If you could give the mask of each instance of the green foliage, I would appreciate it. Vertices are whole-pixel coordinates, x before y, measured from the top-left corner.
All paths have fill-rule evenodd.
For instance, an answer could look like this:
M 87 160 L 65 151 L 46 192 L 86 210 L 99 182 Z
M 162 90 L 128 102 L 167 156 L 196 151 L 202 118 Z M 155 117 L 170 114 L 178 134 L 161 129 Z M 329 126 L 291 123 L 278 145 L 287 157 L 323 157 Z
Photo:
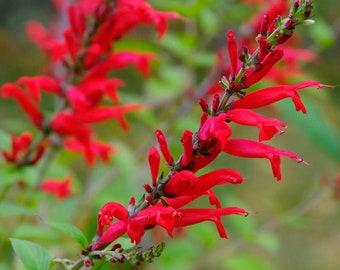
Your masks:
M 49 268 L 50 263 L 51 259 L 46 249 L 39 245 L 29 241 L 25 240 L 21 240 L 12 238 L 11 241 L 14 250 L 28 270 L 48 270 Z
M 29 207 L 22 205 L 14 203 L 8 202 L 0 202 L 0 217 L 17 216 L 25 216 L 29 215 L 29 216 L 38 214 L 37 213 L 37 211 Z
M 86 248 L 88 244 L 87 240 L 85 236 L 80 229 L 75 226 L 71 224 L 65 223 L 53 223 L 49 222 L 48 225 L 53 228 L 63 233 L 68 235 L 78 242 L 81 246 L 81 247 L 85 249 Z

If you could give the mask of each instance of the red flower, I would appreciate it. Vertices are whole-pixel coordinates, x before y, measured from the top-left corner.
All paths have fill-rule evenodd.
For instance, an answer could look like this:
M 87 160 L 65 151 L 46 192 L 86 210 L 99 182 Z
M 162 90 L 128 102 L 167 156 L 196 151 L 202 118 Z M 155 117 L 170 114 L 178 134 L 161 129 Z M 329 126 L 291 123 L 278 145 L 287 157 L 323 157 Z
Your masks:
M 256 126 L 260 129 L 259 136 L 259 141 L 268 140 L 272 138 L 276 134 L 281 134 L 285 132 L 280 128 L 288 128 L 285 124 L 277 119 L 273 118 L 268 118 L 262 115 L 256 113 L 250 110 L 244 109 L 234 109 L 226 112 L 227 120 L 243 125 L 250 126 Z
M 309 87 L 315 87 L 319 88 L 326 87 L 330 87 L 332 86 L 325 85 L 318 82 L 310 80 L 311 81 L 307 81 L 291 85 L 285 85 L 270 87 L 255 91 L 245 95 L 244 98 L 236 100 L 232 103 L 231 108 L 234 109 L 238 108 L 251 109 L 262 107 L 271 104 L 287 97 L 291 97 L 294 104 L 296 108 L 296 111 L 301 111 L 306 114 L 306 109 L 300 98 L 299 94 L 297 92 L 298 90 Z
M 238 55 L 237 44 L 234 32 L 232 30 L 228 30 L 227 35 L 227 44 L 230 61 L 231 74 L 232 78 L 235 78 L 237 72 L 238 62 Z
M 36 126 L 41 126 L 43 119 L 43 115 L 38 107 L 34 101 L 15 84 L 11 83 L 5 83 L 1 88 L 1 93 L 3 98 L 6 98 L 11 97 L 15 99 L 16 99 L 20 106 L 30 119 Z
M 199 130 L 195 136 L 197 141 L 194 142 L 194 153 L 192 159 L 192 171 L 195 172 L 204 167 L 215 159 L 225 145 L 228 138 L 231 135 L 232 131 L 229 125 L 225 122 L 226 118 L 226 113 L 222 113 L 217 116 L 212 117 L 208 119 L 204 120 L 206 118 L 202 117 L 202 121 L 201 126 Z
M 166 161 L 169 165 L 171 165 L 175 162 L 174 161 L 173 157 L 168 147 L 168 145 L 165 137 L 162 131 L 161 130 L 157 130 L 155 133 L 156 136 L 158 141 L 161 152 Z
M 247 216 L 248 212 L 243 209 L 236 207 L 225 207 L 227 208 L 214 209 L 194 208 L 180 209 L 176 212 L 175 219 L 175 227 L 180 227 L 187 226 L 195 224 L 206 221 L 211 221 L 215 223 L 218 231 L 221 238 L 227 238 L 227 234 L 221 221 L 221 216 L 229 215 L 234 214 L 238 215 Z
M 81 141 L 78 139 L 69 139 L 64 142 L 65 147 L 69 150 L 82 153 L 84 156 L 88 164 L 91 166 L 93 165 L 95 157 L 98 157 L 105 162 L 109 161 L 110 154 L 114 153 L 116 150 L 112 145 L 99 141 L 95 141 L 91 140 L 87 142 Z
M 183 154 L 180 160 L 180 164 L 183 168 L 184 167 L 188 166 L 191 162 L 193 154 L 193 140 L 192 136 L 193 134 L 191 131 L 187 130 L 185 130 L 183 135 L 181 139 L 183 146 Z
M 245 139 L 229 139 L 224 147 L 223 151 L 229 154 L 236 156 L 248 158 L 266 158 L 270 161 L 272 168 L 273 174 L 276 179 L 279 180 L 281 179 L 280 162 L 280 156 L 285 156 L 295 160 L 300 163 L 301 162 L 307 165 L 310 165 L 294 153 L 286 150 L 281 150 L 265 144 Z
M 121 205 L 117 203 L 108 203 L 100 211 L 98 217 L 98 228 L 97 230 L 99 238 L 94 247 L 94 251 L 100 249 L 123 235 L 127 233 L 131 240 L 131 242 L 140 243 L 141 239 L 144 234 L 145 230 L 153 228 L 155 225 L 159 225 L 166 229 L 169 235 L 172 236 L 173 229 L 176 227 L 180 227 L 187 226 L 205 221 L 214 221 L 221 237 L 228 238 L 220 218 L 222 216 L 234 214 L 246 216 L 249 213 L 243 209 L 235 207 L 231 207 L 216 209 L 205 209 L 199 208 L 179 209 L 177 210 L 171 207 L 167 207 L 160 205 L 151 206 L 143 210 L 133 217 L 131 218 L 127 218 L 127 213 Z M 113 221 L 115 216 L 119 220 L 111 224 L 109 224 Z M 109 227 L 102 233 L 103 229 L 106 224 Z
M 60 95 L 62 94 L 60 84 L 55 79 L 48 76 L 36 76 L 32 77 L 22 76 L 17 82 L 17 83 L 25 86 L 27 90 L 36 102 L 40 102 L 41 98 L 41 94 L 40 93 L 41 91 L 45 91 L 49 93 Z
M 156 148 L 155 147 L 151 147 L 150 149 L 148 158 L 151 175 L 152 183 L 153 186 L 157 185 L 156 184 L 157 178 L 160 165 L 160 156 Z
M 166 185 L 164 190 L 167 194 L 175 196 L 193 196 L 202 194 L 215 186 L 228 183 L 237 184 L 242 183 L 243 179 L 241 175 L 236 170 L 230 169 L 219 169 L 221 170 L 216 170 L 201 176 L 196 177 L 192 171 L 184 170 L 174 174 Z
M 273 52 L 270 52 L 258 66 L 254 69 L 247 72 L 244 76 L 244 80 L 243 85 L 244 83 L 245 88 L 249 87 L 254 84 L 261 80 L 283 56 L 284 54 L 282 50 L 278 48 L 275 48 Z
M 60 58 L 64 56 L 67 51 L 67 48 L 64 42 L 56 40 L 53 37 L 39 22 L 34 21 L 30 21 L 26 26 L 26 31 L 31 39 L 35 42 L 37 46 L 47 54 L 51 58 L 53 62 L 60 60 Z
M 57 198 L 58 199 L 63 199 L 70 196 L 72 194 L 72 190 L 70 186 L 72 181 L 72 180 L 69 176 L 62 181 L 54 179 L 49 179 L 43 180 L 40 184 L 39 189 L 43 191 L 43 192 L 50 193 L 54 194 Z

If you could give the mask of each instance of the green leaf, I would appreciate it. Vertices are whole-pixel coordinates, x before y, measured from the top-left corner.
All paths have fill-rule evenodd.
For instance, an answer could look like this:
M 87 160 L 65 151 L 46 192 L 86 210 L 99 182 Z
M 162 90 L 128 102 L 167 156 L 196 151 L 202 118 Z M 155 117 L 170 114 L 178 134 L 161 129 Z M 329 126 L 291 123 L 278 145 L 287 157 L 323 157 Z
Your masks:
M 47 223 L 48 225 L 57 230 L 63 233 L 68 235 L 78 242 L 83 248 L 86 248 L 88 244 L 87 240 L 85 236 L 80 229 L 73 225 L 68 223 Z
M 48 270 L 49 268 L 50 263 L 51 259 L 46 249 L 41 246 L 34 243 L 26 240 L 14 239 L 12 237 L 11 241 L 13 248 L 15 252 L 19 257 L 28 270 Z
M 19 215 L 35 215 L 37 212 L 33 209 L 29 208 L 29 207 L 12 203 L 5 202 L 1 202 L 0 205 L 0 217 L 12 216 Z

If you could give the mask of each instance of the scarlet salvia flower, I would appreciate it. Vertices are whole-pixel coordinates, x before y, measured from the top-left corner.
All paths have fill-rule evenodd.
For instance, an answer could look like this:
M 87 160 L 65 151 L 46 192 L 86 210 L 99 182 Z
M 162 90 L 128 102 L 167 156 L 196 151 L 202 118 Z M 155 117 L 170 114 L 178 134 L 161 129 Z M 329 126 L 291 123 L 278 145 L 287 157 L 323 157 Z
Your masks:
M 126 119 L 125 121 L 124 114 L 127 112 L 138 110 L 142 109 L 142 106 L 138 104 L 125 104 L 127 105 L 100 107 L 96 108 L 79 113 L 73 115 L 75 121 L 79 123 L 90 124 L 96 123 L 111 119 L 117 119 L 122 128 L 126 130 L 128 129 L 128 125 Z
M 72 181 L 72 180 L 69 176 L 62 181 L 54 179 L 46 179 L 41 182 L 39 186 L 39 189 L 44 192 L 53 194 L 57 197 L 56 198 L 60 200 L 70 196 L 72 194 L 72 190 L 70 186 Z
M 180 161 L 181 166 L 184 167 L 188 166 L 191 162 L 193 154 L 193 137 L 192 139 L 193 134 L 191 131 L 187 130 L 185 130 L 183 135 L 181 139 L 183 146 L 183 154 Z
M 266 36 L 268 29 L 269 23 L 269 19 L 268 15 L 264 14 L 263 17 L 260 30 L 260 34 L 263 36 Z
M 278 180 L 282 179 L 281 178 L 280 163 L 280 156 L 285 156 L 295 160 L 300 163 L 310 165 L 293 152 L 278 149 L 268 145 L 254 141 L 249 140 L 245 139 L 229 139 L 223 149 L 223 151 L 229 154 L 241 157 L 250 158 L 268 158 L 271 164 L 274 177 Z
M 156 184 L 158 174 L 160 165 L 160 156 L 157 149 L 155 147 L 151 147 L 149 151 L 148 159 L 149 163 L 150 170 L 151 174 L 152 184 L 154 187 Z
M 236 207 L 225 207 L 227 208 L 214 209 L 194 208 L 180 209 L 176 212 L 175 221 L 175 227 L 189 226 L 190 225 L 199 223 L 205 221 L 211 221 L 215 223 L 218 231 L 221 238 L 227 238 L 227 234 L 221 221 L 220 217 L 222 216 L 234 214 L 238 215 L 247 216 L 248 212 L 243 209 Z
M 173 164 L 174 160 L 172 154 L 171 154 L 169 149 L 168 146 L 166 139 L 162 131 L 161 130 L 157 130 L 155 133 L 156 136 L 159 144 L 159 146 L 163 156 L 168 164 L 171 165 Z
M 29 132 L 25 132 L 19 136 L 17 136 L 13 134 L 11 136 L 11 150 L 9 151 L 2 150 L 2 153 L 7 162 L 14 163 L 19 159 L 21 154 L 26 151 L 32 141 L 33 138 L 31 133 Z
M 261 62 L 269 52 L 269 50 L 271 46 L 271 44 L 267 42 L 267 40 L 265 36 L 259 36 L 257 40 L 259 45 L 260 51 L 258 55 L 258 61 L 260 61 Z
M 110 155 L 116 151 L 116 150 L 112 145 L 105 143 L 101 141 L 89 140 L 79 140 L 79 138 L 74 138 L 76 139 L 67 139 L 64 141 L 64 145 L 68 150 L 76 152 L 82 153 L 85 158 L 85 159 L 90 166 L 94 166 L 94 161 L 96 157 L 100 158 L 101 160 L 105 162 L 109 162 L 110 156 Z
M 25 86 L 28 92 L 36 102 L 40 102 L 41 100 L 41 91 L 44 91 L 52 94 L 61 95 L 62 93 L 60 85 L 58 81 L 48 76 L 36 76 L 32 77 L 22 76 L 17 82 L 17 83 Z
M 219 169 L 221 170 L 216 170 L 201 176 L 196 177 L 192 171 L 184 170 L 174 174 L 166 185 L 164 191 L 168 194 L 178 196 L 193 196 L 201 194 L 212 188 L 217 185 L 225 184 L 227 183 L 238 184 L 242 183 L 243 179 L 239 172 L 235 170 L 231 169 Z
M 43 119 L 43 115 L 42 113 L 35 102 L 25 93 L 24 93 L 22 89 L 15 84 L 11 83 L 5 83 L 1 88 L 1 94 L 3 98 L 7 98 L 11 97 L 15 99 L 19 104 L 20 106 L 30 119 L 34 125 L 39 126 L 41 126 Z
M 275 64 L 282 58 L 284 53 L 281 49 L 275 48 L 273 52 L 270 52 L 260 64 L 254 70 L 249 72 L 245 75 L 244 76 L 244 87 L 248 87 L 256 83 L 262 79 L 274 65 Z
M 332 86 L 325 85 L 318 82 L 310 80 L 311 81 L 307 81 L 291 85 L 285 85 L 270 87 L 255 91 L 248 94 L 243 98 L 234 101 L 231 106 L 234 109 L 238 108 L 249 109 L 253 109 L 269 105 L 278 101 L 285 98 L 290 97 L 295 105 L 296 111 L 301 111 L 306 114 L 306 109 L 300 98 L 299 94 L 297 92 L 298 90 L 309 87 L 315 87 L 319 88 L 328 87 Z
M 227 44 L 230 61 L 231 75 L 233 79 L 236 75 L 238 63 L 238 55 L 237 44 L 234 32 L 232 30 L 228 30 L 227 35 Z
M 192 171 L 195 172 L 204 167 L 208 164 L 214 160 L 221 151 L 222 147 L 225 145 L 227 138 L 231 135 L 232 131 L 229 125 L 225 121 L 227 116 L 223 113 L 216 116 L 206 119 L 205 113 L 203 116 L 205 120 L 201 120 L 202 124 L 199 130 L 196 134 L 196 142 L 194 142 L 194 154 L 192 160 Z
M 200 98 L 198 102 L 201 107 L 201 108 L 203 112 L 208 112 L 209 108 L 207 102 L 202 98 Z
M 103 234 L 104 226 L 109 226 L 114 219 L 115 218 L 120 219 L 118 220 L 126 219 L 128 216 L 128 212 L 124 206 L 116 202 L 107 202 L 101 209 L 98 214 L 98 223 L 97 232 L 100 236 Z
M 256 126 L 260 129 L 259 136 L 259 141 L 269 140 L 276 134 L 281 134 L 285 132 L 281 128 L 288 128 L 285 124 L 279 120 L 274 118 L 268 118 L 264 116 L 247 109 L 234 109 L 227 112 L 226 113 L 227 120 L 243 125 L 250 126 Z

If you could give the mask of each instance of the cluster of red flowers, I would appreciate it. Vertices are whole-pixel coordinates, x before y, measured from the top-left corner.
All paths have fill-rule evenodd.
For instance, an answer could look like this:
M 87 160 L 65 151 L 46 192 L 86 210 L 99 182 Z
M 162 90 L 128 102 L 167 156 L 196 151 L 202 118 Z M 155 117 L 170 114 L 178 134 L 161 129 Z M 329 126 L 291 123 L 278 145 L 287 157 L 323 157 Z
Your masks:
M 127 130 L 128 126 L 124 116 L 127 112 L 142 109 L 140 104 L 120 104 L 117 88 L 125 84 L 121 79 L 107 77 L 110 71 L 120 69 L 132 64 L 146 77 L 149 72 L 149 64 L 156 56 L 150 53 L 127 50 L 114 51 L 111 46 L 120 40 L 131 30 L 141 24 L 155 24 L 160 39 L 167 30 L 167 20 L 180 18 L 176 13 L 156 11 L 149 4 L 142 0 L 123 0 L 115 1 L 93 0 L 84 0 L 71 3 L 66 0 L 54 1 L 60 14 L 67 14 L 68 23 L 63 28 L 60 24 L 53 26 L 47 31 L 39 22 L 30 22 L 27 27 L 28 34 L 41 50 L 45 52 L 50 59 L 49 75 L 30 77 L 25 76 L 20 78 L 14 83 L 6 83 L 1 88 L 1 97 L 6 98 L 14 98 L 35 127 L 39 129 L 41 134 L 35 138 L 27 131 L 20 135 L 13 135 L 11 149 L 3 152 L 4 159 L 18 167 L 36 164 L 43 156 L 46 149 L 54 144 L 61 143 L 63 147 L 71 151 L 82 153 L 89 165 L 93 165 L 95 158 L 99 158 L 107 162 L 114 149 L 112 145 L 95 139 L 92 124 L 115 118 L 123 129 Z M 53 112 L 42 111 L 39 107 L 42 100 L 42 91 L 54 96 L 57 104 Z M 59 185 L 52 181 L 48 181 L 41 186 L 42 190 L 54 190 Z M 105 99 L 111 101 L 110 105 L 103 105 Z
M 287 0 L 276 1 L 260 18 L 254 18 L 249 26 L 257 35 L 254 43 L 242 38 L 243 45 L 240 49 L 235 34 L 231 29 L 227 33 L 227 44 L 228 66 L 223 62 L 220 68 L 222 78 L 212 86 L 214 95 L 210 106 L 204 97 L 198 101 L 203 111 L 198 131 L 185 130 L 181 139 L 183 152 L 176 162 L 169 148 L 165 136 L 160 129 L 155 132 L 163 158 L 170 168 L 168 173 L 160 172 L 161 157 L 156 147 L 151 147 L 148 157 L 151 175 L 151 184 L 144 184 L 146 194 L 138 203 L 132 197 L 127 208 L 118 202 L 108 202 L 100 210 L 98 216 L 97 233 L 88 249 L 83 251 L 84 257 L 103 249 L 126 233 L 135 244 L 140 243 L 145 231 L 158 225 L 164 228 L 171 237 L 175 228 L 207 221 L 215 222 L 220 238 L 228 238 L 221 217 L 232 214 L 247 216 L 250 212 L 237 207 L 223 207 L 212 189 L 218 185 L 243 183 L 243 176 L 237 171 L 230 168 L 216 170 L 200 175 L 196 174 L 216 159 L 221 152 L 244 158 L 267 158 L 270 162 L 273 174 L 277 180 L 281 180 L 280 159 L 284 156 L 309 165 L 294 152 L 278 149 L 262 142 L 285 132 L 286 124 L 277 119 L 270 118 L 253 111 L 286 98 L 291 98 L 297 111 L 307 112 L 297 91 L 309 87 L 321 88 L 326 86 L 316 81 L 306 81 L 290 85 L 286 84 L 260 89 L 247 94 L 245 90 L 269 75 L 281 83 L 287 79 L 272 72 L 275 64 L 287 54 L 286 64 L 295 68 L 298 54 L 282 44 L 291 38 L 297 25 L 309 22 L 312 6 L 312 0 L 295 0 L 290 8 L 288 17 L 284 18 L 279 15 L 288 10 Z M 155 11 L 145 0 L 80 0 L 70 4 L 65 0 L 54 1 L 61 13 L 67 14 L 69 27 L 60 26 L 47 30 L 37 22 L 31 22 L 28 26 L 28 32 L 31 37 L 50 59 L 50 76 L 22 77 L 14 83 L 7 83 L 0 88 L 2 97 L 15 99 L 35 127 L 40 130 L 40 136 L 34 137 L 28 132 L 12 136 L 11 150 L 2 152 L 6 161 L 18 167 L 37 164 L 51 145 L 60 143 L 69 150 L 82 153 L 90 166 L 97 157 L 106 162 L 114 149 L 110 144 L 94 139 L 92 124 L 116 118 L 122 128 L 127 129 L 127 123 L 124 117 L 126 112 L 141 109 L 141 105 L 133 103 L 121 105 L 116 89 L 125 83 L 117 78 L 108 78 L 109 72 L 133 64 L 145 77 L 149 71 L 149 62 L 156 56 L 149 53 L 123 50 L 115 51 L 111 46 L 139 24 L 155 24 L 160 39 L 167 30 L 166 20 L 181 18 L 177 13 Z M 40 188 L 47 192 L 54 192 L 60 199 L 69 195 L 71 179 L 67 178 L 58 184 L 52 178 L 40 184 Z M 232 123 L 259 128 L 258 141 L 241 138 L 232 138 Z M 57 105 L 53 112 L 45 113 L 39 107 L 42 99 L 41 90 L 55 96 Z M 202 195 L 207 195 L 212 208 L 189 208 L 185 206 Z M 305 60 L 310 60 L 313 55 L 305 53 Z M 105 99 L 109 100 L 111 105 L 103 105 Z
M 244 2 L 256 5 L 266 3 L 267 4 L 265 9 L 256 13 L 248 22 L 242 25 L 240 33 L 240 44 L 242 44 L 241 53 L 243 58 L 251 51 L 259 50 L 257 60 L 258 64 L 271 52 L 273 41 L 268 40 L 267 31 L 273 32 L 275 29 L 275 24 L 279 23 L 283 16 L 289 12 L 291 1 L 287 0 L 248 1 L 244 0 Z M 299 62 L 311 62 L 316 59 L 315 53 L 307 49 L 297 48 L 299 41 L 293 34 L 294 26 L 295 22 L 287 19 L 284 33 L 280 35 L 280 38 L 276 38 L 274 43 L 281 46 L 274 51 L 266 62 L 266 66 L 262 72 L 266 73 L 265 79 L 280 84 L 284 84 L 288 83 L 289 79 L 296 78 L 304 73 L 300 67 Z M 234 58 L 230 60 L 234 66 L 228 65 L 226 59 L 229 55 L 227 50 L 221 50 L 218 55 L 218 60 L 217 67 L 220 76 L 225 75 L 235 74 L 235 70 L 240 67 L 241 63 L 237 64 L 237 55 L 236 51 L 233 52 Z M 228 50 L 232 49 L 237 43 L 233 31 L 229 31 L 227 35 L 229 40 Z M 208 90 L 209 94 L 221 93 L 221 88 L 218 82 L 213 82 Z M 248 78 L 247 87 L 255 83 Z M 310 9 L 307 6 L 306 14 L 308 18 L 310 15 Z M 280 65 L 273 65 L 279 61 L 280 59 Z M 257 36 L 256 40 L 252 37 Z
M 273 147 L 261 142 L 270 139 L 275 135 L 284 133 L 286 125 L 278 119 L 268 118 L 251 110 L 266 106 L 286 98 L 291 98 L 297 110 L 306 113 L 306 109 L 300 98 L 298 91 L 304 88 L 311 87 L 321 88 L 326 86 L 316 81 L 307 81 L 290 85 L 280 85 L 257 90 L 246 94 L 243 90 L 255 84 L 267 75 L 272 68 L 283 56 L 286 48 L 279 46 L 290 38 L 296 25 L 304 23 L 309 20 L 311 8 L 311 1 L 295 0 L 291 8 L 288 17 L 284 19 L 272 9 L 270 15 L 264 15 L 257 37 L 257 48 L 253 49 L 244 46 L 238 50 L 237 40 L 233 31 L 229 30 L 227 34 L 228 39 L 227 46 L 229 61 L 228 69 L 219 83 L 220 90 L 224 90 L 223 97 L 215 93 L 210 107 L 205 99 L 200 99 L 199 103 L 203 112 L 199 129 L 196 133 L 186 129 L 181 139 L 183 147 L 183 153 L 176 162 L 170 151 L 164 134 L 159 130 L 155 132 L 159 145 L 160 150 L 171 171 L 165 176 L 164 172 L 159 172 L 160 164 L 160 154 L 155 147 L 150 148 L 149 161 L 152 183 L 143 185 L 148 195 L 137 205 L 133 197 L 127 209 L 121 204 L 112 202 L 105 204 L 99 212 L 97 234 L 89 250 L 98 250 L 118 239 L 123 234 L 127 233 L 132 242 L 139 243 L 146 230 L 158 225 L 163 226 L 171 237 L 175 227 L 186 226 L 205 221 L 211 221 L 215 223 L 220 236 L 225 239 L 227 235 L 221 221 L 221 216 L 232 214 L 247 216 L 248 212 L 237 207 L 222 207 L 220 202 L 212 190 L 215 185 L 242 183 L 243 179 L 240 173 L 232 169 L 220 169 L 199 176 L 195 174 L 210 163 L 222 152 L 239 157 L 250 158 L 267 158 L 270 162 L 274 176 L 277 180 L 281 180 L 280 161 L 281 156 L 285 156 L 298 162 L 307 163 L 295 153 Z M 259 128 L 259 140 L 255 141 L 242 138 L 231 138 L 232 130 L 230 122 L 247 126 L 254 126 Z M 186 205 L 202 195 L 207 195 L 210 202 L 216 208 L 182 208 Z

